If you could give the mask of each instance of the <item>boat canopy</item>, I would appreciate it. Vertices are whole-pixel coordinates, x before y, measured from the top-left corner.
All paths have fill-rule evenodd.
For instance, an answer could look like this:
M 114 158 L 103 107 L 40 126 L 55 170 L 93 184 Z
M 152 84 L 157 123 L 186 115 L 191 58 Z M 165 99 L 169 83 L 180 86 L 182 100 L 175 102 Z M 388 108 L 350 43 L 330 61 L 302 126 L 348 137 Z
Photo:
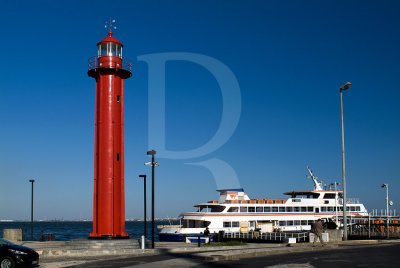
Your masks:
M 237 188 L 233 189 L 220 189 L 216 191 L 221 193 L 219 194 L 222 194 L 226 192 L 244 192 L 244 189 L 242 188 Z

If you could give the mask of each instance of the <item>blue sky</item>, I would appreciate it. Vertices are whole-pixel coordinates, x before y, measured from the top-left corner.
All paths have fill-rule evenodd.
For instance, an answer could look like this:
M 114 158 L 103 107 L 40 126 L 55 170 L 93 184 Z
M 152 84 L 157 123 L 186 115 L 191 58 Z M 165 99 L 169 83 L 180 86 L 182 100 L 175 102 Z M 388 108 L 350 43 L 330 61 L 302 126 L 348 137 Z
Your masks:
M 87 59 L 96 54 L 96 43 L 107 34 L 103 24 L 111 16 L 118 21 L 114 34 L 124 45 L 124 55 L 133 62 L 133 77 L 125 82 L 125 155 L 126 217 L 142 217 L 143 185 L 136 175 L 151 172 L 143 163 L 149 161 L 146 150 L 185 152 L 201 147 L 213 138 L 222 121 L 228 124 L 239 120 L 233 131 L 225 131 L 226 140 L 199 155 L 174 158 L 169 153 L 161 154 L 156 159 L 162 165 L 156 169 L 156 216 L 173 217 L 184 211 L 189 211 L 195 203 L 216 199 L 219 180 L 224 180 L 224 186 L 235 185 L 234 176 L 251 197 L 281 197 L 284 191 L 311 188 L 313 184 L 306 177 L 306 165 L 310 165 L 317 176 L 330 182 L 341 180 L 341 151 L 339 107 L 339 85 L 351 80 L 353 87 L 344 93 L 348 197 L 359 197 L 369 210 L 385 208 L 385 191 L 379 187 L 384 182 L 389 183 L 391 198 L 395 204 L 392 209 L 400 209 L 399 184 L 400 142 L 400 51 L 400 4 L 396 1 L 77 1 L 21 1 L 1 0 L 2 50 L 0 89 L 0 219 L 28 219 L 30 215 L 30 179 L 35 178 L 35 213 L 37 219 L 92 219 L 94 111 L 95 81 L 87 76 Z M 150 55 L 173 55 L 167 53 L 184 53 L 212 59 L 226 67 L 237 81 L 240 91 L 222 91 L 218 80 L 210 69 L 193 62 L 192 58 L 167 62 L 165 72 L 165 113 L 153 115 L 148 110 L 154 100 L 150 95 L 150 85 L 162 80 L 150 78 L 152 71 L 148 61 Z M 149 120 L 165 117 L 165 148 L 157 148 L 158 144 L 148 138 L 159 134 L 149 126 Z M 203 165 L 215 159 L 212 170 Z M 232 113 L 225 113 L 225 107 L 233 107 Z

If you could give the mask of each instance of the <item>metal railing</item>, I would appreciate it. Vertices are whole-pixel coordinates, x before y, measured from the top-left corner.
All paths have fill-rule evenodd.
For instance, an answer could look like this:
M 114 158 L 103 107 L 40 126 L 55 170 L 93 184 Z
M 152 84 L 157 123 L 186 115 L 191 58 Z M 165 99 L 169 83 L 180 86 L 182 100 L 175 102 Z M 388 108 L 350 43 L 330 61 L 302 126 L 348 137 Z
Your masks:
M 346 204 L 360 204 L 359 198 L 347 198 L 347 200 Z
M 400 216 L 391 216 L 387 217 L 382 215 L 381 216 L 359 217 L 350 217 L 350 221 L 348 233 L 352 236 L 362 238 L 400 238 Z
M 296 242 L 304 242 L 308 241 L 309 237 L 309 233 L 307 232 L 294 233 L 278 232 L 271 232 L 265 233 L 253 232 L 243 233 L 237 232 L 234 232 L 230 233 L 225 233 L 223 238 L 232 239 L 257 240 L 271 241 L 276 242 L 283 241 L 289 238 L 296 238 Z
M 132 72 L 132 65 L 131 61 L 126 58 L 123 58 L 122 61 L 121 66 L 115 62 L 111 60 L 110 63 L 111 64 L 107 67 L 104 67 L 99 65 L 99 58 L 98 56 L 94 56 L 88 59 L 88 70 L 91 70 L 99 68 L 113 68 L 126 70 L 130 72 Z M 112 59 L 112 57 L 109 58 Z

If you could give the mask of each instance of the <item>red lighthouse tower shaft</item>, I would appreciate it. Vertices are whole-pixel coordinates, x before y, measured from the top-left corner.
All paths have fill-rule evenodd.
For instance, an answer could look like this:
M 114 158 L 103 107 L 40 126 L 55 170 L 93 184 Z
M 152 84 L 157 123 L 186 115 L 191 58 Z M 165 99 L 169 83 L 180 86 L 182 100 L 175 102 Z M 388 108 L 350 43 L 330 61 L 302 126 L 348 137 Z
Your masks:
M 89 237 L 94 238 L 127 238 L 129 237 L 125 230 L 125 210 L 124 187 L 124 80 L 132 76 L 131 64 L 123 63 L 122 54 L 122 43 L 112 36 L 112 32 L 110 27 L 109 34 L 97 44 L 98 48 L 98 56 L 89 60 L 89 66 L 88 75 L 96 79 L 96 101 L 95 124 L 94 180 L 93 223 L 93 229 Z

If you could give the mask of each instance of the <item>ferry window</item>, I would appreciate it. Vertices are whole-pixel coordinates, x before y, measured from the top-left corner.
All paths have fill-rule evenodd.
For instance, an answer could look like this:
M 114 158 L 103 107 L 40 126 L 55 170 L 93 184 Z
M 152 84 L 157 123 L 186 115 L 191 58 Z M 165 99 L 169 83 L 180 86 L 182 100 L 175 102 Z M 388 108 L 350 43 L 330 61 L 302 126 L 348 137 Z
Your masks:
M 247 207 L 240 207 L 240 212 L 247 212 Z
M 295 227 L 296 226 L 300 225 L 300 221 L 299 220 L 295 220 L 294 223 Z
M 327 210 L 327 208 L 325 207 L 321 207 L 321 212 L 326 212 Z
M 358 206 L 355 207 L 356 211 L 361 211 L 360 207 Z
M 291 207 L 286 207 L 286 212 L 292 212 L 293 210 L 293 208 Z
M 231 222 L 223 222 L 223 226 L 224 228 L 231 227 Z
M 187 223 L 187 227 L 190 228 L 201 228 L 202 226 L 202 221 L 190 220 L 188 220 Z
M 183 228 L 204 228 L 204 227 L 209 225 L 210 223 L 211 222 L 196 220 L 186 220 L 182 221 Z
M 238 212 L 239 210 L 239 208 L 237 207 L 230 207 L 228 210 L 228 212 Z
M 292 199 L 292 202 L 301 202 L 301 200 L 299 199 Z
M 248 212 L 255 212 L 255 207 L 248 207 Z
M 324 195 L 324 199 L 335 199 L 335 194 L 333 193 L 327 193 Z
M 256 207 L 256 212 L 263 212 L 263 207 Z
M 346 209 L 346 211 L 350 211 L 350 207 L 347 206 Z
M 334 210 L 334 208 L 332 207 L 328 207 L 328 211 L 331 212 L 335 211 Z
M 308 220 L 308 225 L 312 225 L 314 222 L 314 220 Z
M 287 226 L 293 226 L 293 221 L 287 221 Z
M 324 204 L 329 204 L 329 201 L 328 200 L 324 200 Z
M 301 212 L 307 212 L 307 207 L 301 207 Z
M 350 209 L 350 211 L 355 211 L 355 207 L 353 206 L 351 206 Z
M 232 222 L 232 227 L 239 227 L 239 222 Z
M 210 212 L 210 209 L 207 207 L 200 206 L 197 208 L 197 212 Z
M 301 220 L 301 225 L 307 225 L 307 220 Z
M 279 212 L 285 212 L 285 207 L 279 207 Z
M 338 211 L 343 211 L 343 207 L 338 207 Z
M 294 211 L 296 212 L 300 212 L 300 207 L 294 207 Z
M 278 212 L 278 207 L 272 207 L 272 212 Z
M 271 208 L 269 207 L 264 207 L 264 212 L 271 212 Z
M 195 228 L 204 228 L 205 226 L 205 221 L 201 220 L 195 220 Z
M 307 212 L 313 212 L 314 210 L 314 208 L 312 207 L 307 207 Z
M 279 221 L 279 226 L 286 226 L 286 221 Z
M 211 212 L 222 212 L 225 208 L 225 206 L 211 206 Z

